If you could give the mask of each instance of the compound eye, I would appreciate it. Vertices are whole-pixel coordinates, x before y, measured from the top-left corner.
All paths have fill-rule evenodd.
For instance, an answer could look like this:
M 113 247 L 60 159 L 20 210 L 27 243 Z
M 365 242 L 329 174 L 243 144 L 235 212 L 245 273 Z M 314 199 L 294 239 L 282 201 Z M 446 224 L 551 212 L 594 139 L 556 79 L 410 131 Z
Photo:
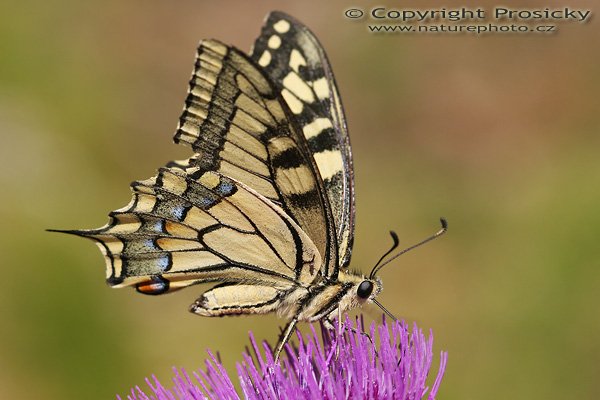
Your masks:
M 357 290 L 357 296 L 362 299 L 366 299 L 369 297 L 373 290 L 373 283 L 369 281 L 365 280 L 366 281 L 361 282 Z

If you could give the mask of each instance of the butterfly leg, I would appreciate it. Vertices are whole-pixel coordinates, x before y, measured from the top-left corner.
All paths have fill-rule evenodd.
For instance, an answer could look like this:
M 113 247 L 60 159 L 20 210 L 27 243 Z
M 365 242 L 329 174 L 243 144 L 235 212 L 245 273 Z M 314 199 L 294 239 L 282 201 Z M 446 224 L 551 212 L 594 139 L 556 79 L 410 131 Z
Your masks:
M 321 320 L 321 321 L 326 329 L 330 331 L 336 330 L 336 326 L 332 320 L 330 316 L 330 315 Z M 342 330 L 343 326 L 342 322 L 342 310 L 338 306 L 337 331 L 338 335 L 341 335 Z
M 338 315 L 337 322 L 338 328 L 337 333 L 338 338 L 340 338 L 342 333 L 342 311 L 341 307 L 338 307 Z M 335 358 L 337 362 L 338 357 L 339 359 L 339 354 L 340 350 L 339 349 L 339 345 L 336 345 L 336 346 Z
M 324 318 L 322 321 L 323 325 L 326 329 L 330 331 L 337 330 L 337 335 L 336 342 L 337 343 L 342 334 L 342 313 L 341 308 L 338 307 L 337 329 L 333 321 L 328 317 Z M 340 350 L 339 351 L 339 346 L 336 343 L 335 353 L 335 359 L 337 360 L 338 359 Z
M 295 317 L 289 322 L 285 328 L 277 346 L 275 353 L 275 363 L 278 363 L 280 354 L 283 349 L 284 345 L 287 343 L 293 332 L 298 321 L 299 320 Z
M 370 335 L 366 332 L 358 330 L 350 326 L 344 325 L 346 329 L 350 330 L 356 334 L 360 334 L 366 337 L 369 341 L 373 347 L 373 350 L 376 357 L 379 356 L 375 348 L 375 344 Z M 334 329 L 334 325 L 332 321 L 328 318 L 324 320 L 324 325 L 327 329 L 332 330 Z M 341 333 L 342 325 L 341 320 L 341 316 L 342 315 L 338 315 L 338 338 Z M 339 346 L 336 350 L 336 360 L 339 354 Z M 341 309 L 339 313 L 341 314 Z

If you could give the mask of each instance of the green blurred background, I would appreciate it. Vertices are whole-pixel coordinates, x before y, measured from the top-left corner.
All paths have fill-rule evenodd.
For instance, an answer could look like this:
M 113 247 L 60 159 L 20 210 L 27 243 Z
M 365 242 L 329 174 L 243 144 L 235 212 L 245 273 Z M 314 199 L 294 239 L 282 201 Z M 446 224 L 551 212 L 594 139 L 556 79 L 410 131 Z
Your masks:
M 198 286 L 169 296 L 145 297 L 128 290 L 111 290 L 105 285 L 103 259 L 93 243 L 43 231 L 47 228 L 94 228 L 106 223 L 106 213 L 129 202 L 131 180 L 146 178 L 167 161 L 187 157 L 187 149 L 170 143 L 181 110 L 198 40 L 214 37 L 248 51 L 268 11 L 281 8 L 311 26 L 328 52 L 342 94 L 352 139 L 356 174 L 357 220 L 353 267 L 367 271 L 389 245 L 388 229 L 396 230 L 404 244 L 414 243 L 438 228 L 437 218 L 445 215 L 451 226 L 447 236 L 403 257 L 381 273 L 386 287 L 380 299 L 392 312 L 435 332 L 435 351 L 448 350 L 449 366 L 439 394 L 442 399 L 599 399 L 600 323 L 598 312 L 600 285 L 600 171 L 598 160 L 600 136 L 600 32 L 597 18 L 586 24 L 564 23 L 555 35 L 375 35 L 367 32 L 365 22 L 345 20 L 342 11 L 351 6 L 373 6 L 372 2 L 182 1 L 110 1 L 102 2 L 9 2 L 0 15 L 0 184 L 2 191 L 0 252 L 2 256 L 0 394 L 1 399 L 111 399 L 154 373 L 168 385 L 172 367 L 201 368 L 208 348 L 219 351 L 231 372 L 247 343 L 247 330 L 274 343 L 281 321 L 272 316 L 206 319 L 187 313 L 187 307 L 204 289 Z M 566 2 L 551 1 L 501 2 L 514 7 L 564 7 Z M 445 2 L 401 2 L 402 7 L 436 8 Z M 571 1 L 568 6 L 594 10 L 594 2 Z M 469 5 L 488 9 L 501 4 L 484 0 Z M 367 307 L 367 318 L 377 318 L 379 310 Z

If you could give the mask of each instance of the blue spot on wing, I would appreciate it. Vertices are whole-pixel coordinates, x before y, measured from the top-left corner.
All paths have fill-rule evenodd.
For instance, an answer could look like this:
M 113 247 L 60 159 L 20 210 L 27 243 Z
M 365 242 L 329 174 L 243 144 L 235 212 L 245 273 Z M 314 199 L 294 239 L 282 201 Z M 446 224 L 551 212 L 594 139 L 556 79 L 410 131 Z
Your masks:
M 157 232 L 161 232 L 161 234 L 164 230 L 164 221 L 162 220 L 157 220 L 154 225 L 154 230 Z
M 169 254 L 163 254 L 157 261 L 158 268 L 163 272 L 168 270 L 170 266 L 170 258 Z
M 222 180 L 219 185 L 215 188 L 215 192 L 221 196 L 224 197 L 229 196 L 235 192 L 235 187 L 231 181 L 227 180 Z
M 179 221 L 183 219 L 184 213 L 185 210 L 183 206 L 179 205 L 177 206 L 175 206 L 171 211 L 172 214 L 174 218 L 175 218 Z
M 209 208 L 210 207 L 214 205 L 218 202 L 218 199 L 214 198 L 205 197 L 201 197 L 197 200 L 199 201 L 199 206 L 203 209 Z

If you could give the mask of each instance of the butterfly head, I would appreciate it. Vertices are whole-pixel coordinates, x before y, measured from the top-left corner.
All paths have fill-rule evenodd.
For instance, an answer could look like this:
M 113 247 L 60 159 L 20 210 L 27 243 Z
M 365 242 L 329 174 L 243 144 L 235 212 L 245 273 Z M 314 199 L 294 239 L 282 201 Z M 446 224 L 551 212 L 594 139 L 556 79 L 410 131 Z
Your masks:
M 372 300 L 380 294 L 383 288 L 382 282 L 380 278 L 378 277 L 371 278 L 361 277 L 361 280 L 358 281 L 353 289 L 353 294 L 355 295 L 359 302 L 363 303 L 369 300 Z
M 366 303 L 374 302 L 376 297 L 379 295 L 382 290 L 382 282 L 378 277 L 374 278 L 365 277 L 361 274 L 354 272 L 340 270 L 338 278 L 341 284 L 340 289 L 342 294 L 339 301 L 339 305 L 343 310 L 347 310 L 362 306 Z
M 357 297 L 362 300 L 367 300 L 370 296 L 372 293 L 375 286 L 375 285 L 372 281 L 368 280 L 364 280 L 358 285 L 357 292 Z

